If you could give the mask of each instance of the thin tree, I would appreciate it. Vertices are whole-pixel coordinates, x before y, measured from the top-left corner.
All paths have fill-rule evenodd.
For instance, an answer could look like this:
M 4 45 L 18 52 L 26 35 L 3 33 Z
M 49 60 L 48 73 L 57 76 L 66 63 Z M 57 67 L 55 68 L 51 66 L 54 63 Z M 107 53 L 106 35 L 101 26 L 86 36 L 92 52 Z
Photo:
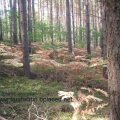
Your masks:
M 95 11 L 96 13 L 95 8 L 95 4 L 94 6 L 95 2 L 93 1 L 91 1 L 92 11 L 92 21 L 91 19 L 92 25 L 92 29 L 95 30 Z M 92 38 L 94 46 L 95 49 L 95 37 L 93 36 Z
M 17 13 L 16 0 L 14 0 L 13 5 L 13 14 L 12 12 L 13 16 L 13 42 L 14 44 L 18 44 L 17 35 Z
M 19 4 L 21 4 L 20 0 L 18 0 L 18 11 L 19 17 L 18 21 L 19 27 L 19 39 L 20 43 L 22 43 L 21 32 L 21 20 L 22 22 L 21 17 L 21 5 Z
M 50 32 L 51 40 L 51 44 L 53 44 L 53 0 L 51 0 L 50 3 Z
M 33 21 L 32 26 L 33 24 L 33 31 L 32 29 L 33 33 L 33 40 L 37 39 L 36 38 L 35 23 L 36 23 L 35 16 L 35 0 L 32 0 L 32 16 L 33 20 L 31 21 Z
M 79 28 L 79 34 L 80 38 L 79 36 L 79 41 L 82 41 L 83 37 L 82 39 L 82 30 L 81 32 L 82 24 L 82 17 L 81 12 L 82 14 L 81 3 L 82 3 L 81 0 L 78 0 L 79 11 L 79 15 L 80 19 L 79 20 L 80 25 Z
M 11 45 L 13 41 L 13 20 L 12 13 L 13 9 L 12 4 L 12 0 L 9 0 L 10 8 L 10 15 L 9 19 L 10 27 L 10 35 Z
M 3 41 L 2 28 L 2 20 L 0 15 L 0 41 Z M 0 12 L 0 14 L 1 14 L 1 13 Z
M 97 33 L 98 30 L 98 17 L 97 16 L 98 12 L 97 14 L 98 8 L 97 9 L 98 5 L 98 1 L 95 1 L 95 3 L 94 1 L 95 9 L 94 15 L 95 13 L 94 22 L 94 31 L 95 29 Z M 99 46 L 98 45 L 98 38 L 96 33 L 95 33 L 94 46 L 95 47 Z
M 30 66 L 29 61 L 30 63 L 29 58 L 29 44 L 28 40 L 27 25 L 27 13 L 26 6 L 27 0 L 21 0 L 21 5 L 20 3 L 21 7 L 22 11 L 21 9 L 22 14 L 21 12 L 22 17 L 21 15 L 22 20 L 21 25 L 21 32 L 22 36 L 20 37 L 22 37 L 23 45 L 23 67 L 25 76 L 30 77 Z
M 101 55 L 105 61 L 106 58 L 107 60 L 107 43 L 106 39 L 107 35 L 106 33 L 107 31 L 106 32 L 107 28 L 107 23 L 106 16 L 104 11 L 106 10 L 104 9 L 108 9 L 104 6 L 103 5 L 101 1 L 101 15 L 102 19 L 101 22 L 102 20 L 101 34 Z
M 71 29 L 71 22 L 70 11 L 70 7 L 69 0 L 66 0 L 66 20 L 67 30 L 67 34 L 68 48 L 68 52 L 71 53 L 72 53 L 72 41 L 71 32 L 72 34 Z
M 7 12 L 7 5 L 6 0 L 3 1 L 4 8 L 5 20 L 6 29 L 5 32 L 6 30 L 5 34 L 6 32 L 6 37 L 8 40 L 8 25 Z
M 32 13 L 31 4 L 31 0 L 28 0 L 28 33 L 29 37 L 28 35 L 29 41 L 29 50 L 31 53 L 31 49 L 32 35 L 32 15 L 31 17 Z
M 75 26 L 74 13 L 74 4 L 73 0 L 72 1 L 72 25 L 73 37 L 74 47 L 75 45 Z
M 59 27 L 59 1 L 57 0 L 55 0 L 55 4 L 56 14 L 56 26 L 57 30 L 56 28 L 57 32 L 57 33 L 61 32 L 58 30 L 60 30 Z M 56 39 L 59 39 L 60 38 L 58 34 L 57 34 L 56 35 Z
M 90 54 L 91 54 L 91 47 L 90 34 L 90 15 L 89 11 L 90 13 L 89 6 L 89 0 L 86 0 L 86 35 L 87 49 L 87 53 Z

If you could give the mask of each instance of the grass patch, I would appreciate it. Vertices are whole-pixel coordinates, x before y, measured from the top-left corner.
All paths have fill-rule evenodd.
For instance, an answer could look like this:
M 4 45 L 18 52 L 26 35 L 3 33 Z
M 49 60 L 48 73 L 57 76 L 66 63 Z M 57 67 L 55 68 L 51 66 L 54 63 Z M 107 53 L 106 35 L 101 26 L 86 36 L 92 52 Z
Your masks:
M 56 94 L 57 97 L 57 91 L 61 89 L 62 89 L 62 85 L 55 83 L 56 82 L 52 83 L 52 82 L 48 84 L 49 83 L 46 83 L 39 79 L 34 80 L 30 80 L 24 77 L 19 78 L 17 77 L 15 78 L 1 78 L 0 81 L 1 82 L 0 89 L 0 96 L 4 96 L 9 97 L 13 96 L 20 97 L 36 96 L 43 97 L 43 96 L 45 97 L 52 96 Z
M 44 98 L 48 97 L 52 98 L 58 98 L 57 92 L 60 90 L 64 90 L 65 89 L 62 83 L 59 82 L 59 83 L 55 81 L 53 83 L 52 81 L 48 83 L 40 79 L 30 80 L 28 78 L 24 77 L 18 77 L 10 78 L 12 77 L 7 78 L 3 77 L 0 77 L 0 96 L 3 97 L 16 97 L 14 98 L 21 97 L 31 97 Z M 70 103 L 60 102 L 43 102 L 38 101 L 36 104 L 40 111 L 40 115 L 41 113 L 42 115 L 41 110 L 47 113 L 48 119 L 48 120 L 52 120 L 56 119 L 61 120 L 70 120 L 72 116 L 73 112 L 73 110 L 69 104 Z M 28 119 L 28 109 L 31 104 L 31 102 L 28 102 L 12 103 L 13 102 L 9 103 L 12 107 L 12 108 L 7 105 L 9 104 L 5 102 L 6 106 L 2 106 L 0 111 L 0 115 L 4 116 L 5 118 L 9 118 L 12 120 L 24 120 Z M 99 111 L 99 113 L 94 116 L 84 116 L 88 119 L 86 120 L 106 120 L 106 118 L 103 112 Z M 75 93 L 75 89 L 74 87 L 74 91 Z M 73 90 L 73 88 L 70 89 Z M 79 79 L 80 81 L 80 78 Z

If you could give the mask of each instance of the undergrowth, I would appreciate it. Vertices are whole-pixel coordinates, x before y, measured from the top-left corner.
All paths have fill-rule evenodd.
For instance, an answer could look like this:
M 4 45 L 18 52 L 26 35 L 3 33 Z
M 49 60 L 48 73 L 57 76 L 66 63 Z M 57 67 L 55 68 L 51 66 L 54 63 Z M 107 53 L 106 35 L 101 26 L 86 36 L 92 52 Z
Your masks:
M 63 90 L 67 91 L 67 90 L 64 85 L 60 81 L 59 83 L 55 81 L 53 83 L 52 81 L 48 83 L 47 81 L 44 81 L 40 79 L 30 80 L 25 77 L 13 77 L 15 78 L 9 77 L 1 77 L 0 80 L 1 83 L 0 88 L 0 96 L 10 98 L 8 97 L 19 98 L 19 97 L 26 98 L 32 97 L 37 98 L 44 98 L 48 97 L 53 98 L 58 98 L 57 93 L 59 90 Z M 68 102 L 47 102 L 35 101 L 34 100 L 35 104 L 39 110 L 39 115 L 43 115 L 43 113 L 46 113 L 47 115 L 47 120 L 57 120 L 55 119 L 62 120 L 70 120 L 72 116 L 73 112 L 73 108 L 70 107 Z M 19 102 L 9 101 L 1 101 L 0 107 L 1 107 L 0 111 L 0 115 L 10 120 L 27 120 L 29 115 L 28 112 L 28 110 L 31 105 L 32 101 L 23 101 Z M 96 115 L 92 116 L 86 116 L 88 119 L 93 120 L 97 119 L 95 120 L 106 120 L 105 115 L 104 113 L 100 111 L 101 112 L 97 111 L 99 112 Z M 75 88 L 74 90 L 76 91 Z M 98 94 L 97 92 L 96 94 Z M 100 95 L 99 97 L 101 97 Z M 103 98 L 104 100 L 104 97 Z

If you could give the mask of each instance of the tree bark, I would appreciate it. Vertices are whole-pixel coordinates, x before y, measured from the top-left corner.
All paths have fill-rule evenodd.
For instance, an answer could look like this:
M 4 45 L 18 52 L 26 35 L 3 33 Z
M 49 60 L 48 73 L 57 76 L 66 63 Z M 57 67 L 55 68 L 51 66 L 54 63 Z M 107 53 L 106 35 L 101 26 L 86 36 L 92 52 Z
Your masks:
M 82 13 L 81 9 L 82 11 L 81 6 L 81 2 L 82 4 L 81 0 L 78 0 L 79 10 L 79 15 L 80 19 L 79 20 L 80 25 L 79 28 L 79 40 L 81 43 L 82 39 L 82 29 L 81 31 L 82 25 L 82 16 L 81 13 Z
M 107 47 L 108 65 L 108 86 L 110 97 L 110 120 L 120 120 L 120 0 L 106 0 L 104 1 L 105 7 L 108 9 L 105 9 L 106 18 L 107 24 Z
M 33 14 L 32 18 L 33 16 L 33 21 L 32 26 L 33 24 L 33 31 L 32 29 L 33 33 L 33 40 L 37 39 L 36 38 L 35 23 L 36 22 L 35 19 L 35 4 L 34 6 L 35 2 L 34 4 L 35 0 L 32 0 L 32 16 Z
M 8 24 L 7 15 L 7 11 L 6 0 L 3 1 L 4 7 L 5 18 L 5 22 L 6 30 L 5 28 L 6 33 L 5 31 L 6 35 L 5 34 L 6 38 L 7 40 L 8 38 Z
M 22 0 L 21 3 L 21 7 L 22 11 L 21 9 L 22 14 L 21 12 L 22 17 L 21 15 L 22 19 L 21 32 L 22 36 L 20 37 L 22 37 L 23 45 L 23 65 L 24 73 L 26 77 L 30 77 L 30 68 L 29 61 L 30 63 L 29 58 L 29 44 L 28 40 L 27 25 L 27 16 L 26 3 L 27 3 L 26 0 Z
M 73 41 L 75 47 L 75 27 L 74 14 L 74 4 L 73 0 L 72 1 L 72 28 L 73 32 L 72 30 L 73 34 L 72 32 L 73 36 Z
M 70 10 L 69 0 L 66 0 L 66 20 L 67 30 L 67 34 L 68 48 L 68 52 L 71 53 L 72 53 L 72 44 L 71 31 L 71 23 Z
M 98 18 L 96 17 L 97 15 L 97 10 L 98 12 L 97 6 L 98 8 L 97 4 L 98 6 L 97 2 L 99 1 L 95 1 L 95 6 L 94 4 L 95 13 L 94 11 L 95 16 L 94 19 L 95 17 L 94 22 L 95 26 L 94 27 L 95 32 L 99 31 L 98 30 L 98 25 L 97 27 L 98 22 Z M 95 49 L 98 45 L 98 40 L 97 33 L 95 33 L 94 42 L 94 47 Z
M 0 16 L 0 41 L 3 41 L 2 30 L 2 20 Z
M 101 37 L 101 55 L 105 61 L 107 58 L 107 26 L 106 13 L 104 11 L 106 11 L 107 8 L 104 6 L 101 8 L 103 9 L 102 12 L 102 16 L 101 14 L 102 18 L 102 24 Z
M 9 0 L 10 8 L 10 15 L 9 19 L 10 25 L 10 34 L 11 46 L 13 42 L 13 22 L 12 11 L 13 11 L 12 4 L 12 0 Z
M 16 0 L 14 0 L 13 5 L 13 40 L 14 44 L 18 44 L 17 35 L 17 11 L 16 4 Z
M 19 39 L 20 43 L 22 43 L 21 32 L 21 20 L 22 22 L 21 17 L 21 4 L 20 6 L 21 2 L 22 1 L 18 0 L 18 8 L 19 20 L 18 19 L 19 23 Z
M 91 54 L 91 46 L 90 33 L 90 15 L 89 11 L 90 13 L 89 8 L 89 0 L 86 0 L 86 34 L 87 48 L 87 53 L 90 54 Z
M 28 0 L 28 31 L 29 45 L 29 50 L 31 53 L 31 42 L 33 41 L 32 36 L 32 18 L 31 20 L 32 16 L 31 18 L 32 13 L 31 6 L 31 0 Z
M 53 44 L 53 0 L 51 0 L 50 3 L 50 32 L 51 30 L 50 34 L 51 40 L 51 44 Z

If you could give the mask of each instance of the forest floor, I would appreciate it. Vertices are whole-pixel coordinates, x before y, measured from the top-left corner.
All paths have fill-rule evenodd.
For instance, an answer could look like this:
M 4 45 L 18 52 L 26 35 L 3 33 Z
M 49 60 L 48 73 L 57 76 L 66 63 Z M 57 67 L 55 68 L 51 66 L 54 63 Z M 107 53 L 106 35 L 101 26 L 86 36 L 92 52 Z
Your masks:
M 47 101 L 43 100 L 43 98 L 58 98 L 58 91 L 64 91 L 68 92 L 70 91 L 74 92 L 77 97 L 78 90 L 79 92 L 82 87 L 93 89 L 99 89 L 106 92 L 107 90 L 107 79 L 103 78 L 102 72 L 103 68 L 106 64 L 100 56 L 100 48 L 92 49 L 92 55 L 88 56 L 85 49 L 77 47 L 73 49 L 73 54 L 68 54 L 67 49 L 68 49 L 66 43 L 59 44 L 57 43 L 53 46 L 48 43 L 43 44 L 35 43 L 32 46 L 32 50 L 30 56 L 30 65 L 32 74 L 31 79 L 29 79 L 23 76 L 22 65 L 23 59 L 22 49 L 21 45 L 13 46 L 8 46 L 0 43 L 0 96 L 1 96 L 0 100 L 0 115 L 10 120 L 29 120 L 29 116 L 33 120 L 38 116 L 44 117 L 47 116 L 47 120 L 70 120 L 74 112 L 73 108 L 70 106 L 69 102 L 65 102 Z M 108 115 L 108 106 L 106 107 L 101 107 L 99 111 L 93 110 L 95 114 L 89 115 L 85 114 L 83 119 L 90 120 L 106 120 Z M 97 92 L 96 91 L 95 95 L 103 100 L 102 104 L 107 103 L 108 99 L 104 96 Z M 30 98 L 34 98 L 35 105 L 31 106 L 32 102 Z M 7 99 L 1 99 L 2 97 Z M 18 100 L 19 97 L 22 100 Z M 86 109 L 82 110 L 86 112 Z M 84 108 L 79 108 L 82 109 Z

